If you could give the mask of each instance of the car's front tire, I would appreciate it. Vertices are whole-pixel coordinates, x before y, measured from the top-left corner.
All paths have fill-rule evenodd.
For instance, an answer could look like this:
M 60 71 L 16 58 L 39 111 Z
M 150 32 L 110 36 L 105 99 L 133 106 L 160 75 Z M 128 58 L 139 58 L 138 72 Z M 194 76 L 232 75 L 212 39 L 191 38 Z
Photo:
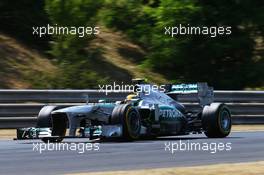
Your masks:
M 52 126 L 51 116 L 51 112 L 57 109 L 59 107 L 55 106 L 44 106 L 40 111 L 37 118 L 37 122 L 36 127 L 39 128 L 51 128 Z
M 139 138 L 140 137 L 141 123 L 141 119 L 139 111 L 136 108 L 129 104 L 122 104 L 115 107 L 112 113 L 111 120 L 111 124 L 121 124 L 123 129 L 123 138 L 129 140 L 135 140 Z
M 227 136 L 230 134 L 232 125 L 231 113 L 229 109 L 225 104 L 221 103 L 212 103 L 211 105 L 207 106 L 204 107 L 202 113 L 202 124 L 205 135 L 209 138 L 222 138 Z
M 63 138 L 65 135 L 67 124 L 67 120 L 66 119 L 62 117 L 60 118 L 56 118 L 56 120 L 50 116 L 53 111 L 58 109 L 58 106 L 44 106 L 40 111 L 37 119 L 37 123 L 36 127 L 39 128 L 51 128 L 52 130 L 52 136 L 58 136 L 56 137 L 46 137 L 42 138 L 42 141 L 46 143 L 48 142 L 52 143 L 53 142 L 60 142 L 64 139 Z

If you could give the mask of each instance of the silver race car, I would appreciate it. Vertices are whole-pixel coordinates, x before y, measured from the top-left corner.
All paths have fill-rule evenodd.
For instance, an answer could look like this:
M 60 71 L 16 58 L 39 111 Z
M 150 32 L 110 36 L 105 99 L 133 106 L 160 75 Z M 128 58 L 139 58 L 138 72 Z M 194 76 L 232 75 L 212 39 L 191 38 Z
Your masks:
M 137 81 L 135 87 L 136 91 L 132 94 L 128 95 L 126 99 L 112 103 L 108 103 L 102 100 L 97 103 L 61 108 L 57 106 L 44 106 L 39 113 L 36 127 L 28 128 L 19 128 L 17 131 L 17 139 L 29 139 L 40 138 L 45 142 L 60 142 L 65 138 L 69 137 L 71 138 L 75 137 L 79 138 L 86 137 L 91 140 L 95 139 L 118 138 L 126 140 L 136 140 L 142 138 L 154 138 L 160 136 L 186 135 L 192 133 L 204 133 L 207 137 L 220 138 L 228 136 L 231 130 L 231 112 L 225 104 L 213 102 L 214 97 L 213 88 L 208 87 L 206 83 L 169 85 L 165 86 L 164 91 L 154 88 L 152 84 L 147 84 L 141 81 Z M 191 94 L 196 94 L 200 108 L 192 111 L 177 101 L 178 95 Z

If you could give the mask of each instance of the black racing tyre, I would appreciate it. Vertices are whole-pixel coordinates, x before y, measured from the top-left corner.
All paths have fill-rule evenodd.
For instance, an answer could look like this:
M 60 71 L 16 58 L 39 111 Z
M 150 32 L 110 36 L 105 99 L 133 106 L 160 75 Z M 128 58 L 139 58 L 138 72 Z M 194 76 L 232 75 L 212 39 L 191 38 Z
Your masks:
M 66 133 L 67 125 L 67 120 L 64 116 L 60 117 L 56 117 L 56 115 L 52 119 L 51 115 L 52 111 L 57 110 L 58 108 L 58 106 L 44 106 L 40 111 L 37 120 L 37 128 L 51 128 L 52 132 L 52 136 L 57 136 L 55 137 L 46 137 L 42 138 L 42 141 L 46 143 L 48 142 L 52 143 L 53 142 L 61 142 Z
M 55 136 L 60 137 L 56 139 L 52 142 L 61 142 L 65 136 L 66 135 L 66 131 L 68 126 L 68 119 L 66 114 L 64 113 L 60 114 L 60 113 L 56 114 L 53 114 L 52 119 L 52 136 Z
M 112 113 L 111 120 L 110 124 L 121 124 L 123 128 L 123 138 L 129 140 L 135 140 L 139 138 L 140 137 L 141 123 L 141 119 L 139 111 L 136 108 L 129 104 L 120 104 L 122 105 L 117 105 L 114 109 Z
M 55 106 L 44 106 L 40 111 L 37 118 L 37 123 L 36 127 L 39 128 L 51 128 L 52 126 L 51 116 L 51 112 L 57 109 L 59 107 Z
M 45 143 L 57 143 L 62 142 L 63 138 L 57 137 L 44 137 L 40 139 Z
M 222 138 L 228 136 L 231 131 L 232 124 L 231 113 L 227 106 L 225 104 L 221 103 L 213 103 L 209 106 L 205 106 L 203 109 L 202 114 L 202 124 L 204 131 L 205 135 L 209 138 Z
M 59 114 L 53 114 L 52 117 L 52 129 L 51 137 L 46 137 L 42 138 L 42 141 L 46 143 L 48 142 L 52 143 L 53 142 L 61 142 L 64 138 L 66 134 L 66 132 L 68 125 L 68 120 L 67 115 L 62 113 L 63 114 L 57 113 Z

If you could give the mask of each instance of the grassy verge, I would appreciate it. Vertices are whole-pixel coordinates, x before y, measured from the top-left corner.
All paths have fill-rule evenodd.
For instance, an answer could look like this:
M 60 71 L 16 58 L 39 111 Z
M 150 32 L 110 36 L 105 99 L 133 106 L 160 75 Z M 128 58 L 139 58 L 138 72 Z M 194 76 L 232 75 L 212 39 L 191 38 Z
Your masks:
M 232 127 L 232 131 L 264 131 L 264 125 L 233 125 Z
M 90 174 L 97 175 L 180 175 L 224 175 L 263 175 L 264 160 L 259 162 L 241 163 L 225 164 L 221 164 L 202 166 L 187 167 L 171 168 L 148 169 L 144 170 L 128 171 L 118 171 L 108 172 L 88 173 L 77 173 L 73 175 L 92 175 Z
M 11 139 L 16 137 L 16 130 L 14 129 L 0 129 L 0 140 L 1 138 L 5 139 L 5 138 L 9 139 L 10 138 Z

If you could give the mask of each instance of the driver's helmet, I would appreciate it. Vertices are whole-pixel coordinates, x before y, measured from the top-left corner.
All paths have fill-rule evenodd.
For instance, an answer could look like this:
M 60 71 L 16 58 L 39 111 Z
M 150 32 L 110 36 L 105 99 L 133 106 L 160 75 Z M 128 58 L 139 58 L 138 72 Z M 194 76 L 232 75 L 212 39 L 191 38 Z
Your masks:
M 126 98 L 126 101 L 131 101 L 132 99 L 136 99 L 137 95 L 133 94 L 129 94 Z

